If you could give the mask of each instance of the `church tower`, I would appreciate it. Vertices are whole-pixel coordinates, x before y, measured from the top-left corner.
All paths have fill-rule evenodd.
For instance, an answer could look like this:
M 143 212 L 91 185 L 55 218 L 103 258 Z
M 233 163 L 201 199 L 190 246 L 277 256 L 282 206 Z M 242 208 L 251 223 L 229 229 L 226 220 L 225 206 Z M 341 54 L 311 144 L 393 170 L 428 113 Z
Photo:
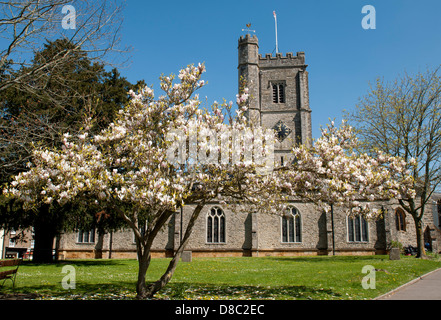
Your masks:
M 255 126 L 261 126 L 267 128 L 273 128 L 277 133 L 277 139 L 275 143 L 275 159 L 276 165 L 281 165 L 290 161 L 291 151 L 294 144 L 303 144 L 310 145 L 312 140 L 311 117 L 311 112 L 309 104 L 308 75 L 304 52 L 297 52 L 296 56 L 289 52 L 284 56 L 278 52 L 275 56 L 267 53 L 264 58 L 258 51 L 258 40 L 256 36 L 248 34 L 239 38 L 238 47 L 239 64 L 238 69 L 239 79 L 244 79 L 249 90 L 249 111 L 248 116 L 251 123 Z

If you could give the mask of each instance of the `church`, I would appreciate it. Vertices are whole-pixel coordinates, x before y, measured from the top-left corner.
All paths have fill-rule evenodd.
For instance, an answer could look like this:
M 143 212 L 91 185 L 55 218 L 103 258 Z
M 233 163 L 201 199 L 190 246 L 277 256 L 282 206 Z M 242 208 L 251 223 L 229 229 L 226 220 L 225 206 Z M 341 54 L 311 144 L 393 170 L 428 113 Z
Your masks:
M 194 257 L 318 255 L 362 255 L 387 254 L 392 242 L 400 242 L 403 246 L 416 245 L 415 227 L 412 217 L 408 214 L 394 201 L 380 204 L 387 211 L 382 219 L 377 221 L 366 221 L 363 217 L 349 218 L 343 210 L 335 210 L 333 216 L 326 214 L 310 203 L 291 201 L 287 214 L 278 216 L 245 212 L 234 212 L 224 205 L 214 202 L 206 205 L 194 227 L 192 235 L 186 249 L 186 253 Z M 275 162 L 279 165 L 289 162 L 293 143 L 312 144 L 311 111 L 309 100 L 308 75 L 304 52 L 260 55 L 257 36 L 248 34 L 239 38 L 238 45 L 238 77 L 246 79 L 250 95 L 248 118 L 254 124 L 277 131 L 277 139 L 274 150 Z M 136 248 L 134 236 L 130 229 L 106 234 L 96 234 L 95 230 L 83 230 L 62 234 L 57 241 L 57 253 L 59 259 L 91 258 L 136 258 Z M 189 206 L 176 213 L 155 240 L 152 250 L 152 257 L 170 257 L 179 246 L 192 208 Z M 434 251 L 439 252 L 438 244 L 440 222 L 439 209 L 435 198 L 433 204 L 426 210 L 424 223 L 425 241 L 429 241 Z

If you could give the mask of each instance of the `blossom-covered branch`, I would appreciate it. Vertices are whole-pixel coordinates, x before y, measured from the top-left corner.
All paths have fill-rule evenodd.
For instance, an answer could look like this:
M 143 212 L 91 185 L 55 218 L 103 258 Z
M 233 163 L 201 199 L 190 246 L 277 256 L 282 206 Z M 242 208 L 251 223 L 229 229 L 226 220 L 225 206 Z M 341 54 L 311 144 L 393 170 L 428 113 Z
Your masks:
M 303 145 L 293 148 L 294 164 L 283 173 L 287 179 L 286 186 L 292 195 L 313 201 L 326 211 L 330 211 L 331 205 L 342 206 L 346 208 L 353 214 L 363 214 L 368 218 L 375 218 L 382 213 L 368 204 L 377 200 L 399 199 L 415 197 L 415 192 L 412 187 L 413 182 L 409 169 L 416 163 L 412 160 L 407 164 L 403 159 L 387 155 L 381 152 L 374 158 L 364 153 L 360 154 L 355 152 L 358 143 L 354 130 L 343 122 L 340 128 L 336 128 L 333 121 L 326 128 L 322 129 L 322 136 L 316 140 L 314 146 L 309 148 Z
M 93 204 L 103 210 L 120 215 L 134 231 L 140 265 L 137 286 L 138 297 L 150 297 L 169 281 L 194 223 L 206 202 L 216 200 L 235 204 L 240 200 L 256 210 L 266 207 L 274 209 L 278 199 L 276 189 L 279 180 L 258 170 L 267 164 L 246 157 L 253 145 L 245 114 L 248 95 L 246 87 L 237 97 L 238 109 L 232 117 L 232 103 L 214 103 L 210 110 L 202 109 L 196 91 L 205 84 L 200 78 L 205 69 L 203 64 L 188 66 L 180 71 L 178 77 L 179 81 L 175 83 L 176 76 L 161 76 L 160 87 L 165 94 L 155 98 L 154 88 L 146 87 L 138 92 L 130 91 L 131 101 L 117 115 L 115 121 L 98 134 L 92 135 L 87 128 L 78 135 L 72 136 L 68 133 L 64 134 L 63 148 L 59 150 L 36 149 L 28 171 L 18 175 L 4 191 L 7 195 L 17 197 L 24 201 L 26 208 L 35 208 L 43 204 L 61 204 L 77 201 Z M 151 244 L 159 231 L 179 208 L 190 203 L 195 207 L 186 231 L 186 239 L 178 250 L 165 275 L 153 285 L 146 286 L 145 275 L 149 265 Z M 167 156 L 175 141 L 168 139 L 177 131 L 193 131 L 198 139 L 185 138 L 184 144 L 189 146 L 182 163 L 176 164 L 168 161 Z M 236 140 L 234 136 L 228 136 L 222 141 L 216 141 L 211 134 L 221 135 L 227 132 L 244 132 L 243 139 Z M 215 154 L 221 155 L 224 150 L 229 150 L 223 161 L 206 162 L 202 160 Z M 265 145 L 270 145 L 274 136 L 268 135 Z M 225 114 L 231 115 L 229 121 L 225 123 Z M 262 145 L 261 152 L 266 153 L 266 148 Z M 227 144 L 228 148 L 222 149 L 222 143 Z

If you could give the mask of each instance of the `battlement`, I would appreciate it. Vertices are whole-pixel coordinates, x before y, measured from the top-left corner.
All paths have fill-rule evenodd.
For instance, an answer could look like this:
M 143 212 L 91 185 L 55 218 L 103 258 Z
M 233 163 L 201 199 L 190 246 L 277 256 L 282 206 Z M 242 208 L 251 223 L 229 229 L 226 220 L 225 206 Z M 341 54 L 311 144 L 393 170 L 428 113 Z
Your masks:
M 247 35 L 243 36 L 240 36 L 239 41 L 239 45 L 242 44 L 248 43 L 252 43 L 258 45 L 258 39 L 256 35 L 245 34 Z
M 276 53 L 275 57 L 271 54 L 265 54 L 264 58 L 261 53 L 258 55 L 259 65 L 263 67 L 268 66 L 286 65 L 295 66 L 304 66 L 305 64 L 305 53 L 303 52 L 297 52 L 295 56 L 294 56 L 292 52 L 288 52 L 285 56 L 281 53 Z
M 266 60 L 288 59 L 298 59 L 303 57 L 304 59 L 305 53 L 303 52 L 297 52 L 296 57 L 295 55 L 294 57 L 292 52 L 287 52 L 285 56 L 282 55 L 282 53 L 276 53 L 275 57 L 271 54 L 265 54 L 265 57 L 262 57 L 262 54 L 259 54 L 259 59 L 261 60 L 265 59 Z

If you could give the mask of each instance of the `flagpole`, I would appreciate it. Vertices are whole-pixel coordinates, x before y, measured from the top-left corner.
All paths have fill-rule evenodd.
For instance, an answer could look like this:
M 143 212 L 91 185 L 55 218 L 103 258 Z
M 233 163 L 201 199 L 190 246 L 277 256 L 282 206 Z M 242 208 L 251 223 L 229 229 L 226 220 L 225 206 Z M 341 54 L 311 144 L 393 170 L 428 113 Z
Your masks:
M 273 15 L 275 20 L 275 28 L 276 44 L 276 53 L 278 53 L 278 42 L 277 27 L 277 17 L 275 11 L 273 11 Z

